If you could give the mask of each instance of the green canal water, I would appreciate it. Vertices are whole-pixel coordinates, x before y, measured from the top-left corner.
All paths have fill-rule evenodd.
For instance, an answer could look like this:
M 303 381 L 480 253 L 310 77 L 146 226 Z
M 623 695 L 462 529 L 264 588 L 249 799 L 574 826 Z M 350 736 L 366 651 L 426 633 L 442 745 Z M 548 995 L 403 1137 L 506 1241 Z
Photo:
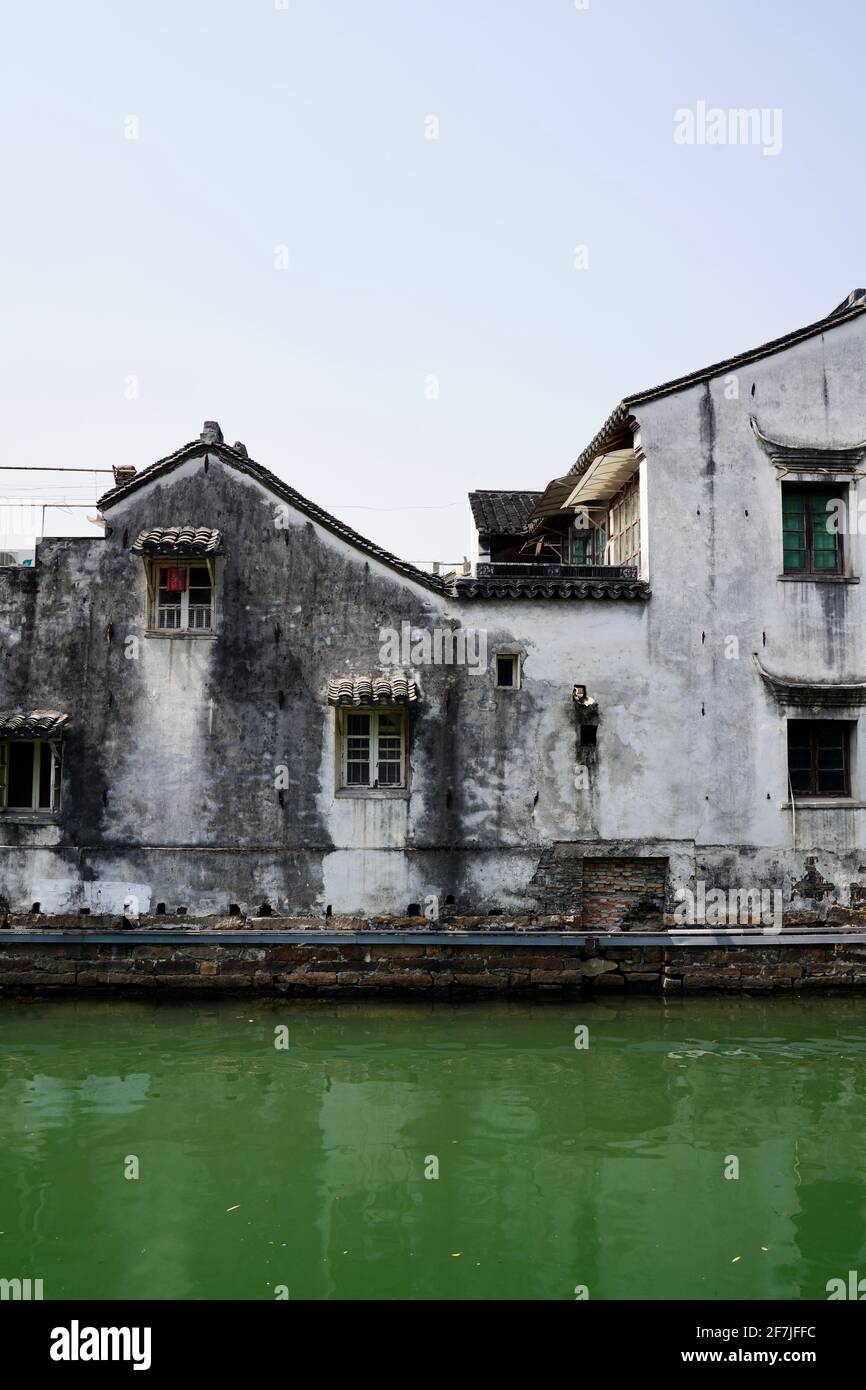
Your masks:
M 272 1299 L 285 1289 L 291 1299 L 573 1299 L 579 1285 L 594 1299 L 824 1298 L 827 1280 L 866 1268 L 866 1000 L 821 998 L 535 1003 L 444 1004 L 275 1002 L 3 1002 L 0 1009 L 0 1277 L 43 1278 L 45 1298 Z

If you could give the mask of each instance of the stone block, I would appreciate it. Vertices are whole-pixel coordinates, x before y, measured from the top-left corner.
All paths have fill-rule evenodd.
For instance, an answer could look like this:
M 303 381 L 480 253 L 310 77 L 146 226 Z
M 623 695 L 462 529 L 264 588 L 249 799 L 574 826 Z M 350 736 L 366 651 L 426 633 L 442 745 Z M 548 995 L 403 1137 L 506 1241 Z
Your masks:
M 602 957 L 594 957 L 582 961 L 580 965 L 580 969 L 583 976 L 592 977 L 599 977 L 606 973 L 616 971 L 616 964 Z
M 580 984 L 583 978 L 581 970 L 566 970 L 534 970 L 530 972 L 531 983 L 569 985 Z
M 455 973 L 454 983 L 459 986 L 473 988 L 495 990 L 507 987 L 508 975 L 481 973 L 464 973 Z

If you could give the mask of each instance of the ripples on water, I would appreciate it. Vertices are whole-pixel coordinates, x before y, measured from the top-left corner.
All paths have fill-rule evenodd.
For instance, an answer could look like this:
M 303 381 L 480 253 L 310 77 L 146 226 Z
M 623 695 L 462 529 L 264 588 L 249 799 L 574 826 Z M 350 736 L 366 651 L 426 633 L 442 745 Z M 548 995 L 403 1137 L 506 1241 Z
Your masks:
M 591 1298 L 824 1298 L 827 1280 L 866 1266 L 866 1030 L 859 998 L 785 999 L 634 1000 L 583 1004 L 497 1002 L 460 1005 L 275 1001 L 163 1004 L 114 1001 L 2 1003 L 0 1022 L 0 1277 L 42 1277 L 47 1297 L 272 1298 L 280 1285 L 294 1298 L 573 1298 L 575 1286 L 587 1284 Z M 274 1047 L 276 1027 L 289 1026 L 289 1050 Z M 139 1160 L 139 1180 L 123 1177 L 128 1157 Z M 575 1048 L 575 1027 L 589 1028 L 588 1048 Z M 724 1178 L 734 1156 L 741 1176 Z

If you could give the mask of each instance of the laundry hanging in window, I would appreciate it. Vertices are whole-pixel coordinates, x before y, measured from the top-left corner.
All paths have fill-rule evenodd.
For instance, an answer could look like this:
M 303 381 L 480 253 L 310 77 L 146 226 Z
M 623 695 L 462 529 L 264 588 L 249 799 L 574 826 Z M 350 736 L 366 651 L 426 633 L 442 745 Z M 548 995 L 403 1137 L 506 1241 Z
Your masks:
M 167 567 L 166 572 L 166 589 L 170 592 L 186 592 L 188 584 L 188 568 L 184 566 L 182 567 Z

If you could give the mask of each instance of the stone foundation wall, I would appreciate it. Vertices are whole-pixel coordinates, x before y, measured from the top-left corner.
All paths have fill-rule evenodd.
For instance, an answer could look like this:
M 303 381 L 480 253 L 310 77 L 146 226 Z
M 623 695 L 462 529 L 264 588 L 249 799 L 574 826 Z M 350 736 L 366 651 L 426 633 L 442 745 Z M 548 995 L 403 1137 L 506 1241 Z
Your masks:
M 297 995 L 350 996 L 400 992 L 452 998 L 495 993 L 559 995 L 715 990 L 754 992 L 835 988 L 866 989 L 866 943 L 724 947 L 631 945 L 600 948 L 587 944 L 576 945 L 431 943 L 403 944 L 395 942 L 234 944 L 190 941 L 179 944 L 110 943 L 49 941 L 0 943 L 0 996 L 120 990 L 141 995 L 173 996 L 204 991 Z

